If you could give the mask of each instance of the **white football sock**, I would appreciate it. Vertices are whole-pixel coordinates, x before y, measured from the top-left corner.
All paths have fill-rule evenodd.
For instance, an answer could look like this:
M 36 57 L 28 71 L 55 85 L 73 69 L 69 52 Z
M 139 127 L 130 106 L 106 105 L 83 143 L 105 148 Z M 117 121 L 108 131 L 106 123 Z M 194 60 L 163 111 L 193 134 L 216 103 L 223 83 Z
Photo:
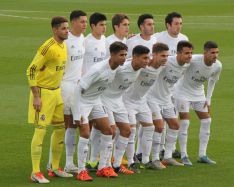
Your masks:
M 129 166 L 133 163 L 134 163 L 133 157 L 135 152 L 135 141 L 136 127 L 131 127 L 131 135 L 130 133 L 128 144 L 126 150 L 126 154 L 128 161 L 128 166 Z
M 99 150 L 100 148 L 100 159 L 98 167 L 98 170 L 100 170 L 105 167 L 107 166 L 108 155 L 110 151 L 111 148 L 112 150 L 112 135 L 107 135 L 101 134 L 101 140 Z
M 180 126 L 178 134 L 178 138 L 180 147 L 181 154 L 181 158 L 186 157 L 188 156 L 187 151 L 187 142 L 188 134 L 189 122 L 191 121 L 187 120 L 180 120 Z
M 111 161 L 112 162 L 111 158 L 112 160 L 112 155 L 114 144 L 114 139 L 112 139 L 112 143 L 110 149 L 108 149 L 108 155 L 107 153 L 108 156 L 106 165 L 107 167 L 111 167 L 112 165 Z
M 137 135 L 137 147 L 136 154 L 138 154 L 142 153 L 141 145 L 141 141 L 143 132 L 142 126 L 139 124 Z M 140 123 L 139 121 L 138 123 Z
M 166 132 L 167 127 L 168 129 L 166 121 L 164 121 L 164 125 L 161 137 L 160 147 L 160 151 L 165 150 L 165 146 Z
M 162 133 L 156 132 L 155 131 L 153 135 L 152 150 L 152 161 L 159 160 L 160 148 L 161 137 Z
M 169 128 L 167 129 L 166 138 L 166 143 L 165 150 L 164 159 L 167 159 L 172 158 L 172 152 L 176 143 L 177 136 L 178 134 L 178 130 L 174 130 Z
M 200 120 L 201 124 L 200 128 L 199 141 L 200 139 L 199 150 L 199 157 L 205 156 L 206 154 L 207 147 L 209 139 L 210 133 L 211 118 L 206 118 L 208 119 L 204 119 Z
M 73 165 L 74 165 L 73 161 L 73 157 L 75 149 L 76 143 L 76 128 L 67 128 L 65 134 L 65 139 L 66 155 L 66 166 Z
M 149 158 L 152 146 L 152 142 L 153 138 L 154 130 L 155 129 L 153 125 L 152 126 L 142 127 L 143 131 L 141 143 L 142 153 L 142 163 L 144 164 L 149 162 Z
M 95 162 L 98 161 L 99 156 L 100 146 L 101 131 L 96 129 L 97 128 L 92 127 L 91 133 L 90 136 L 90 142 L 91 146 L 90 159 L 91 162 Z
M 77 147 L 77 152 L 78 168 L 78 173 L 79 173 L 84 170 L 85 170 L 85 165 L 87 160 L 86 160 L 89 149 L 89 139 L 83 138 L 84 137 L 79 137 L 79 141 Z
M 121 164 L 122 159 L 125 151 L 128 144 L 129 138 L 124 137 L 120 135 L 119 135 L 118 139 L 115 145 L 114 156 L 114 161 L 113 166 L 115 167 L 119 167 Z

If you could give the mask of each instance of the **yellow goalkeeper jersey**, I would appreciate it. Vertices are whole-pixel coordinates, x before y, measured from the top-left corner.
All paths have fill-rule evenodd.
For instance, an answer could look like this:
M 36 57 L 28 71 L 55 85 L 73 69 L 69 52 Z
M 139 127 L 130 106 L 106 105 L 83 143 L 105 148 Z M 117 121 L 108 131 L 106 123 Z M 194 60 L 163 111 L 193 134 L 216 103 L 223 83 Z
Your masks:
M 61 44 L 57 42 L 54 38 L 50 38 L 39 48 L 36 55 L 27 70 L 27 75 L 30 87 L 31 86 L 36 86 L 49 89 L 54 89 L 59 87 L 63 76 L 65 65 L 67 58 L 67 51 L 65 41 Z

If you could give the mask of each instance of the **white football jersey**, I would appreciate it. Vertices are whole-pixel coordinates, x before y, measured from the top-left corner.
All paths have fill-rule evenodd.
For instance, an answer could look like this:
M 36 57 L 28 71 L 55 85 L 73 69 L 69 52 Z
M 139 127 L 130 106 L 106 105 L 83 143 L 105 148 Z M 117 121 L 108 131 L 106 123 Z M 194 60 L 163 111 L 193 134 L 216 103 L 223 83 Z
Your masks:
M 129 87 L 137 78 L 140 72 L 140 70 L 135 71 L 132 66 L 132 62 L 131 60 L 127 60 L 123 66 L 120 66 L 116 72 L 116 73 L 115 77 L 113 81 L 109 86 L 103 93 L 101 96 L 102 101 L 103 105 L 107 107 L 109 109 L 114 112 L 119 113 L 123 112 L 124 104 L 123 105 L 122 95 L 125 90 L 129 88 Z
M 175 38 L 169 35 L 168 32 L 169 31 L 163 31 L 159 33 L 155 33 L 154 36 L 157 40 L 157 42 L 163 43 L 168 45 L 169 49 L 169 55 L 172 56 L 176 55 L 177 51 L 177 46 L 178 42 L 184 40 L 188 41 L 188 37 L 186 35 L 179 33 L 177 37 Z
M 152 49 L 153 45 L 157 42 L 156 38 L 152 35 L 150 40 L 145 40 L 139 35 L 141 34 L 138 34 L 128 39 L 126 43 L 128 47 L 128 51 L 127 58 L 133 57 L 132 56 L 132 52 L 134 47 L 138 45 L 142 45 L 148 48 L 149 48 L 150 52 L 150 56 L 152 53 Z
M 178 83 L 175 88 L 174 96 L 175 98 L 184 100 L 189 101 L 202 101 L 206 100 L 205 96 L 204 87 L 204 83 L 210 79 L 212 79 L 215 83 L 218 79 L 222 69 L 222 65 L 220 61 L 218 60 L 210 66 L 207 66 L 204 61 L 204 55 L 193 55 L 192 59 L 190 63 L 190 67 L 186 70 L 184 76 Z
M 110 56 L 110 52 L 109 48 L 111 44 L 117 41 L 121 42 L 125 44 L 126 44 L 126 40 L 127 40 L 124 36 L 123 40 L 120 39 L 114 34 L 111 35 L 106 38 L 106 58 L 109 58 Z
M 129 105 L 129 104 L 134 103 L 138 105 L 139 105 L 142 103 L 144 103 L 144 97 L 146 93 L 154 83 L 155 82 L 157 78 L 159 73 L 162 71 L 163 67 L 158 67 L 160 68 L 156 69 L 150 66 L 148 66 L 144 69 L 142 69 L 137 79 L 126 91 L 123 96 L 123 99 L 125 103 Z
M 90 68 L 95 64 L 100 62 L 104 60 L 106 55 L 106 46 L 105 41 L 106 39 L 104 35 L 101 36 L 101 39 L 96 39 L 91 33 L 87 35 L 85 39 L 85 51 L 84 58 L 83 71 L 82 73 L 84 74 L 89 71 Z
M 171 105 L 171 99 L 173 87 L 177 82 L 183 75 L 185 70 L 189 67 L 189 64 L 184 64 L 183 66 L 179 65 L 177 61 L 176 56 L 171 56 L 169 57 L 165 67 L 161 72 L 158 77 L 157 82 L 156 81 L 152 87 L 151 87 L 146 96 L 148 101 L 158 103 L 156 104 L 163 105 Z
M 110 69 L 109 60 L 105 60 L 95 65 L 79 80 L 81 81 L 77 84 L 79 84 L 83 91 L 81 93 L 81 99 L 80 97 L 81 104 L 90 105 L 101 104 L 100 96 L 103 92 L 113 80 L 115 76 L 116 72 L 116 68 L 115 70 Z
M 63 78 L 62 80 L 65 81 L 69 81 L 76 82 L 81 78 L 83 61 L 84 54 L 85 50 L 84 45 L 84 37 L 82 33 L 79 37 L 75 36 L 70 32 L 69 33 L 68 38 L 65 42 L 67 46 L 67 63 L 65 64 L 65 68 Z

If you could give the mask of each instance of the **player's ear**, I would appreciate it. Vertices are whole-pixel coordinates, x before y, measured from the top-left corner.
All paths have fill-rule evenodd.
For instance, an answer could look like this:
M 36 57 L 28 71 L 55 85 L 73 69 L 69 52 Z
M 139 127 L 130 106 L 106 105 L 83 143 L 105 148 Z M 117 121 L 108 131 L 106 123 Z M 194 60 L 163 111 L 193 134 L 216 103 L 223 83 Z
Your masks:
M 114 25 L 115 32 L 117 30 L 119 26 L 118 25 Z
M 90 26 L 92 30 L 95 26 L 95 24 L 92 24 Z

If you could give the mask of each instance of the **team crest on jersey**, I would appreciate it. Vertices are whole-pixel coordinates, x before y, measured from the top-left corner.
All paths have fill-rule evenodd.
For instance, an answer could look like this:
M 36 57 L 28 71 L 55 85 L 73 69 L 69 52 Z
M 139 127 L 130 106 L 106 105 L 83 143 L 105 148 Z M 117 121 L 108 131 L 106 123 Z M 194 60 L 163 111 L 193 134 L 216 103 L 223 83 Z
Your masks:
M 199 70 L 197 70 L 196 73 L 199 74 Z
M 45 117 L 46 118 L 44 114 L 42 114 L 40 118 L 42 121 L 45 121 Z
M 185 106 L 183 104 L 182 106 L 181 104 L 180 109 L 184 110 Z
M 81 124 L 83 124 L 84 118 L 85 117 L 81 116 L 80 121 Z
M 72 44 L 71 49 L 75 48 L 74 44 L 73 46 Z
M 156 118 L 157 116 L 155 112 L 153 112 L 152 115 L 153 118 Z

